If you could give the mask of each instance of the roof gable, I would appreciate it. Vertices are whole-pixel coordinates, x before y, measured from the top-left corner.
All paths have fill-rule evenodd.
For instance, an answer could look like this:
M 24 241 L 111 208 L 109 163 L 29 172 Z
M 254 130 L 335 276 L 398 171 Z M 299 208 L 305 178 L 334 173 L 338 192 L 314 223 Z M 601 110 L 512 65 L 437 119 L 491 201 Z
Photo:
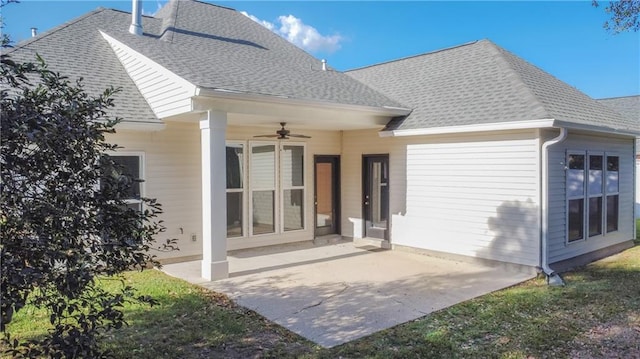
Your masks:
M 638 126 L 574 88 L 487 40 L 481 40 L 452 48 L 372 66 L 346 72 L 351 76 L 396 100 L 403 102 L 414 110 L 408 117 L 395 119 L 388 124 L 386 130 L 407 130 L 456 126 L 480 125 L 532 121 L 547 119 L 582 125 L 598 126 L 616 131 L 638 131 Z

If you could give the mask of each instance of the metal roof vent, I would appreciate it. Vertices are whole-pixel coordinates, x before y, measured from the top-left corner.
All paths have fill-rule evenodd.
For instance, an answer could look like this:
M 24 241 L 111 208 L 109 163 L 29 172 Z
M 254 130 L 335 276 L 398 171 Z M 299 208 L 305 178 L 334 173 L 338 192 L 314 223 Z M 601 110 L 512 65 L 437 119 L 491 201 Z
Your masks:
M 322 70 L 325 71 L 327 70 L 327 63 L 325 59 L 323 59 L 321 60 L 322 64 Z
M 129 29 L 129 33 L 136 35 L 142 35 L 143 31 L 141 23 L 142 23 L 142 11 L 141 0 L 132 0 L 132 22 Z
M 37 28 L 35 27 L 31 27 L 31 37 L 36 37 L 37 35 Z

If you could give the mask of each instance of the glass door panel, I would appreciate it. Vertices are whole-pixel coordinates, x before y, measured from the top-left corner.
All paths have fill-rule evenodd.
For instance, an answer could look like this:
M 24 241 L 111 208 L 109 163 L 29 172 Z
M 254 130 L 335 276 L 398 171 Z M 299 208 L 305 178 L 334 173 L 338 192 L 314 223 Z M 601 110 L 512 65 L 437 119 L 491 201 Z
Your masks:
M 373 156 L 364 156 L 363 161 L 363 210 L 365 222 L 364 235 L 367 237 L 376 238 L 385 240 L 388 239 L 389 185 L 388 166 L 388 155 L 375 155 Z

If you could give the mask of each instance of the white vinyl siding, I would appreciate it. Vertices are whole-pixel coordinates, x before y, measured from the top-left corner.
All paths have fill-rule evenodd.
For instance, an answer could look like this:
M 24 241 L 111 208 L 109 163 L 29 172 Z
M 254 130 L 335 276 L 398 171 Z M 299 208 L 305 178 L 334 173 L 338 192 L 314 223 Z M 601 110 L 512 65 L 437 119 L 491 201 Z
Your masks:
M 360 237 L 361 199 L 361 155 L 366 154 L 389 153 L 390 179 L 391 244 L 534 266 L 539 263 L 539 169 L 538 140 L 534 131 L 515 131 L 489 134 L 485 133 L 459 135 L 394 138 L 379 138 L 375 131 L 345 131 L 343 166 L 343 224 L 352 226 L 352 235 Z
M 188 112 L 191 111 L 191 98 L 195 93 L 196 86 L 192 84 L 171 72 L 165 68 L 118 41 L 103 33 L 103 36 L 109 43 L 128 74 L 136 85 L 156 116 L 162 118 Z
M 156 198 L 162 205 L 163 212 L 158 219 L 163 220 L 167 230 L 156 237 L 161 244 L 164 239 L 171 238 L 178 238 L 179 251 L 154 253 L 161 259 L 173 257 L 186 257 L 202 254 L 202 239 L 200 147 L 200 132 L 198 124 L 176 123 L 167 123 L 165 130 L 152 132 L 128 130 L 119 130 L 114 134 L 107 134 L 107 141 L 118 144 L 123 147 L 118 153 L 144 153 L 144 172 L 143 195 L 150 198 Z M 192 241 L 192 234 L 196 240 Z
M 549 262 L 553 263 L 581 255 L 627 241 L 634 237 L 633 230 L 633 168 L 634 164 L 633 139 L 626 139 L 618 137 L 577 134 L 570 131 L 568 138 L 560 144 L 550 147 L 549 171 Z M 588 237 L 588 227 L 585 231 L 585 240 L 567 243 L 566 182 L 566 159 L 567 153 L 574 153 L 579 150 L 586 154 L 604 155 L 604 165 L 606 169 L 606 155 L 619 157 L 619 179 L 618 230 L 606 233 L 606 220 L 601 234 Z M 603 209 L 607 201 L 603 198 Z

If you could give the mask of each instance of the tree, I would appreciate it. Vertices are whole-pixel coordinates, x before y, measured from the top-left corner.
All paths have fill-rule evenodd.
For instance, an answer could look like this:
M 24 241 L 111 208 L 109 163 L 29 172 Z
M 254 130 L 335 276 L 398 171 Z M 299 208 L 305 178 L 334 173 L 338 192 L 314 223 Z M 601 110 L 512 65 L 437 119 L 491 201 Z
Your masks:
M 123 283 L 118 292 L 107 292 L 97 285 L 97 279 L 135 269 L 142 270 L 150 264 L 158 264 L 149 251 L 156 245 L 153 238 L 165 229 L 157 217 L 161 212 L 161 206 L 155 199 L 141 198 L 142 210 L 131 208 L 127 203 L 132 187 L 142 180 L 127 175 L 111 154 L 118 146 L 106 142 L 105 134 L 115 132 L 114 127 L 121 119 L 110 119 L 107 110 L 114 105 L 111 96 L 116 90 L 108 89 L 98 96 L 90 96 L 84 91 L 81 79 L 75 82 L 48 69 L 44 61 L 39 57 L 35 63 L 18 64 L 2 54 L 0 86 L 0 134 L 1 138 L 0 167 L 0 215 L 1 307 L 0 328 L 4 333 L 11 354 L 15 356 L 86 357 L 101 357 L 105 355 L 98 342 L 103 332 L 126 325 L 121 306 L 130 301 L 154 304 L 154 299 L 138 295 Z M 14 314 L 28 304 L 48 310 L 52 327 L 43 339 L 20 342 L 11 338 L 8 326 Z M 173 249 L 175 242 L 168 239 L 160 249 Z
M 610 1 L 604 11 L 611 15 L 611 19 L 605 22 L 603 26 L 606 30 L 610 31 L 616 34 L 630 30 L 637 32 L 640 28 L 639 13 L 640 15 L 640 0 L 624 0 L 620 1 Z M 596 0 L 592 0 L 592 5 L 598 7 L 600 3 Z

